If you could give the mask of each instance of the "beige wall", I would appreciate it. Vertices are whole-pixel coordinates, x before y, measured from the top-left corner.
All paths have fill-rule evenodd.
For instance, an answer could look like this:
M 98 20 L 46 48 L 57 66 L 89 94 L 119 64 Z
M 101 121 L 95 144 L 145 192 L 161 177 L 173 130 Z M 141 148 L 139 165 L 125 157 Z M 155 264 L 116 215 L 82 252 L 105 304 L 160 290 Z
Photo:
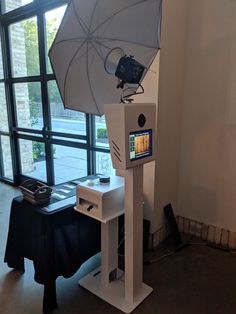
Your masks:
M 188 31 L 186 53 L 185 91 L 183 111 L 179 192 L 178 213 L 187 217 L 235 231 L 236 227 L 236 1 L 228 0 L 188 0 L 188 22 L 187 27 Z
M 168 0 L 164 0 L 163 5 L 162 37 L 161 44 L 161 51 L 154 63 L 151 71 L 147 75 L 143 83 L 145 90 L 145 94 L 137 97 L 136 101 L 141 102 L 152 102 L 157 103 L 158 108 L 157 119 L 158 123 L 157 138 L 157 162 L 152 162 L 144 166 L 144 217 L 151 220 L 151 233 L 155 232 L 159 227 L 163 225 L 163 206 L 171 202 L 175 210 L 177 208 L 179 165 L 181 128 L 182 109 L 184 93 L 185 45 L 186 47 L 187 0 L 180 0 L 176 1 Z
M 184 77 L 187 27 L 186 29 L 187 17 L 187 0 L 180 0 L 176 1 L 170 0 L 164 0 L 163 5 L 162 34 L 160 60 L 159 86 L 158 109 L 158 117 L 157 144 L 158 152 L 156 168 L 156 174 L 155 213 L 152 222 L 152 231 L 157 230 L 163 223 L 163 206 L 171 202 L 175 211 L 177 207 L 180 147 L 181 129 L 182 110 L 184 91 Z
M 152 221 L 151 232 L 155 232 L 163 223 L 163 206 L 171 201 L 176 214 L 234 231 L 236 230 L 236 1 L 228 0 L 164 0 L 163 5 L 162 39 L 161 44 L 158 101 L 158 125 L 157 140 L 158 150 L 157 163 L 152 163 L 145 168 L 144 190 L 146 206 L 144 215 Z M 150 84 L 153 96 L 156 91 L 155 85 L 157 81 L 152 85 Z

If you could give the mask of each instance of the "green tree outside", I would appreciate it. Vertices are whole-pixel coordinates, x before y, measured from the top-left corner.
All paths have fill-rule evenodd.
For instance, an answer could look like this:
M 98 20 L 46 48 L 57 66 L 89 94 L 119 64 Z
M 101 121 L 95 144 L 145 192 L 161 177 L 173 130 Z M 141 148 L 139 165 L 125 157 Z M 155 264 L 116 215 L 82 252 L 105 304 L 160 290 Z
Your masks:
M 27 75 L 31 76 L 39 74 L 39 58 L 38 35 L 37 24 L 35 19 L 29 19 L 24 21 L 25 52 L 26 56 Z M 31 123 L 32 128 L 36 124 L 37 124 L 40 113 L 38 103 L 42 102 L 41 96 L 41 92 L 37 85 L 38 84 L 28 84 L 28 89 Z M 49 49 L 55 37 L 57 30 L 56 22 L 56 18 L 46 21 L 47 39 L 47 50 Z M 32 148 L 32 152 L 34 161 L 38 160 L 45 155 L 45 145 L 41 142 L 37 142 L 33 141 Z M 60 93 L 59 95 L 58 90 L 56 84 L 50 84 L 50 100 L 53 102 L 61 102 Z M 51 65 L 50 64 L 49 59 L 47 59 L 48 73 L 52 73 Z
M 37 75 L 39 72 L 39 56 L 38 37 L 38 33 L 37 24 L 34 19 L 29 19 L 24 21 L 25 48 L 26 57 L 27 73 L 28 76 Z M 51 20 L 46 19 L 46 26 L 47 34 L 46 38 L 47 52 L 50 47 L 54 39 L 57 32 L 57 27 L 56 18 L 52 18 Z M 29 99 L 35 102 L 41 102 L 41 93 L 34 84 L 29 84 Z M 62 102 L 56 86 L 50 90 L 51 101 L 56 102 Z M 48 73 L 52 73 L 51 65 L 47 57 L 47 67 Z

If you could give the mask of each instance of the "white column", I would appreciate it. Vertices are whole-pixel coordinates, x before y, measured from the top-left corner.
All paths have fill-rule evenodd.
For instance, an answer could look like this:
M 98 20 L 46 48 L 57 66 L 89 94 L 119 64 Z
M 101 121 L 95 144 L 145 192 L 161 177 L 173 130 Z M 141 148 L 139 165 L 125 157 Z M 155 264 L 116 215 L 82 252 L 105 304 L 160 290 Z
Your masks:
M 125 171 L 125 297 L 127 301 L 133 303 L 135 301 L 141 290 L 143 274 L 143 165 L 135 167 Z
M 101 226 L 101 249 L 102 253 L 101 268 L 101 280 L 103 285 L 107 287 L 108 287 L 109 283 L 109 273 L 118 267 L 118 218 L 116 218 L 111 220 L 106 223 L 102 223 Z

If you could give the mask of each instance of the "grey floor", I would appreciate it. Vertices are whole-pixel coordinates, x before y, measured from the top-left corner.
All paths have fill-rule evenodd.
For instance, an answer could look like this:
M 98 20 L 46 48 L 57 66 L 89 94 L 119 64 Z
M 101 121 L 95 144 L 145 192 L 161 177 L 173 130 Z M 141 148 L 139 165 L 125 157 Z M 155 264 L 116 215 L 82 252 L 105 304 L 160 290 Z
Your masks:
M 144 281 L 154 288 L 154 292 L 132 313 L 159 314 L 236 314 L 236 255 L 203 246 L 192 246 L 183 250 L 172 256 L 160 260 L 156 263 L 144 266 Z M 33 267 L 30 261 L 26 261 L 26 272 L 22 275 L 9 269 L 3 262 L 8 227 L 10 206 L 11 200 L 18 192 L 12 188 L 0 183 L 0 314 L 33 314 L 41 313 L 43 290 L 42 286 L 34 282 L 33 275 Z M 74 313 L 89 314 L 94 313 L 117 314 L 121 312 L 78 286 L 77 282 L 84 270 L 76 273 L 73 277 L 68 279 L 58 278 L 57 283 L 57 294 L 59 306 L 53 313 L 57 314 L 66 313 Z

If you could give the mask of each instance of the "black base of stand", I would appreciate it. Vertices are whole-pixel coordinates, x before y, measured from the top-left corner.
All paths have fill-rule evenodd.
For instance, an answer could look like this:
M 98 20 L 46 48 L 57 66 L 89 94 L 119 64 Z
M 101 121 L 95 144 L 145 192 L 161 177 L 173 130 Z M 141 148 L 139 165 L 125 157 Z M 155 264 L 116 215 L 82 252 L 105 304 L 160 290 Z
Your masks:
M 183 246 L 184 243 L 183 243 L 180 232 L 179 231 L 177 223 L 173 212 L 172 206 L 170 203 L 164 207 L 164 214 L 167 224 L 169 230 L 170 238 L 172 241 L 176 249 L 177 249 Z

